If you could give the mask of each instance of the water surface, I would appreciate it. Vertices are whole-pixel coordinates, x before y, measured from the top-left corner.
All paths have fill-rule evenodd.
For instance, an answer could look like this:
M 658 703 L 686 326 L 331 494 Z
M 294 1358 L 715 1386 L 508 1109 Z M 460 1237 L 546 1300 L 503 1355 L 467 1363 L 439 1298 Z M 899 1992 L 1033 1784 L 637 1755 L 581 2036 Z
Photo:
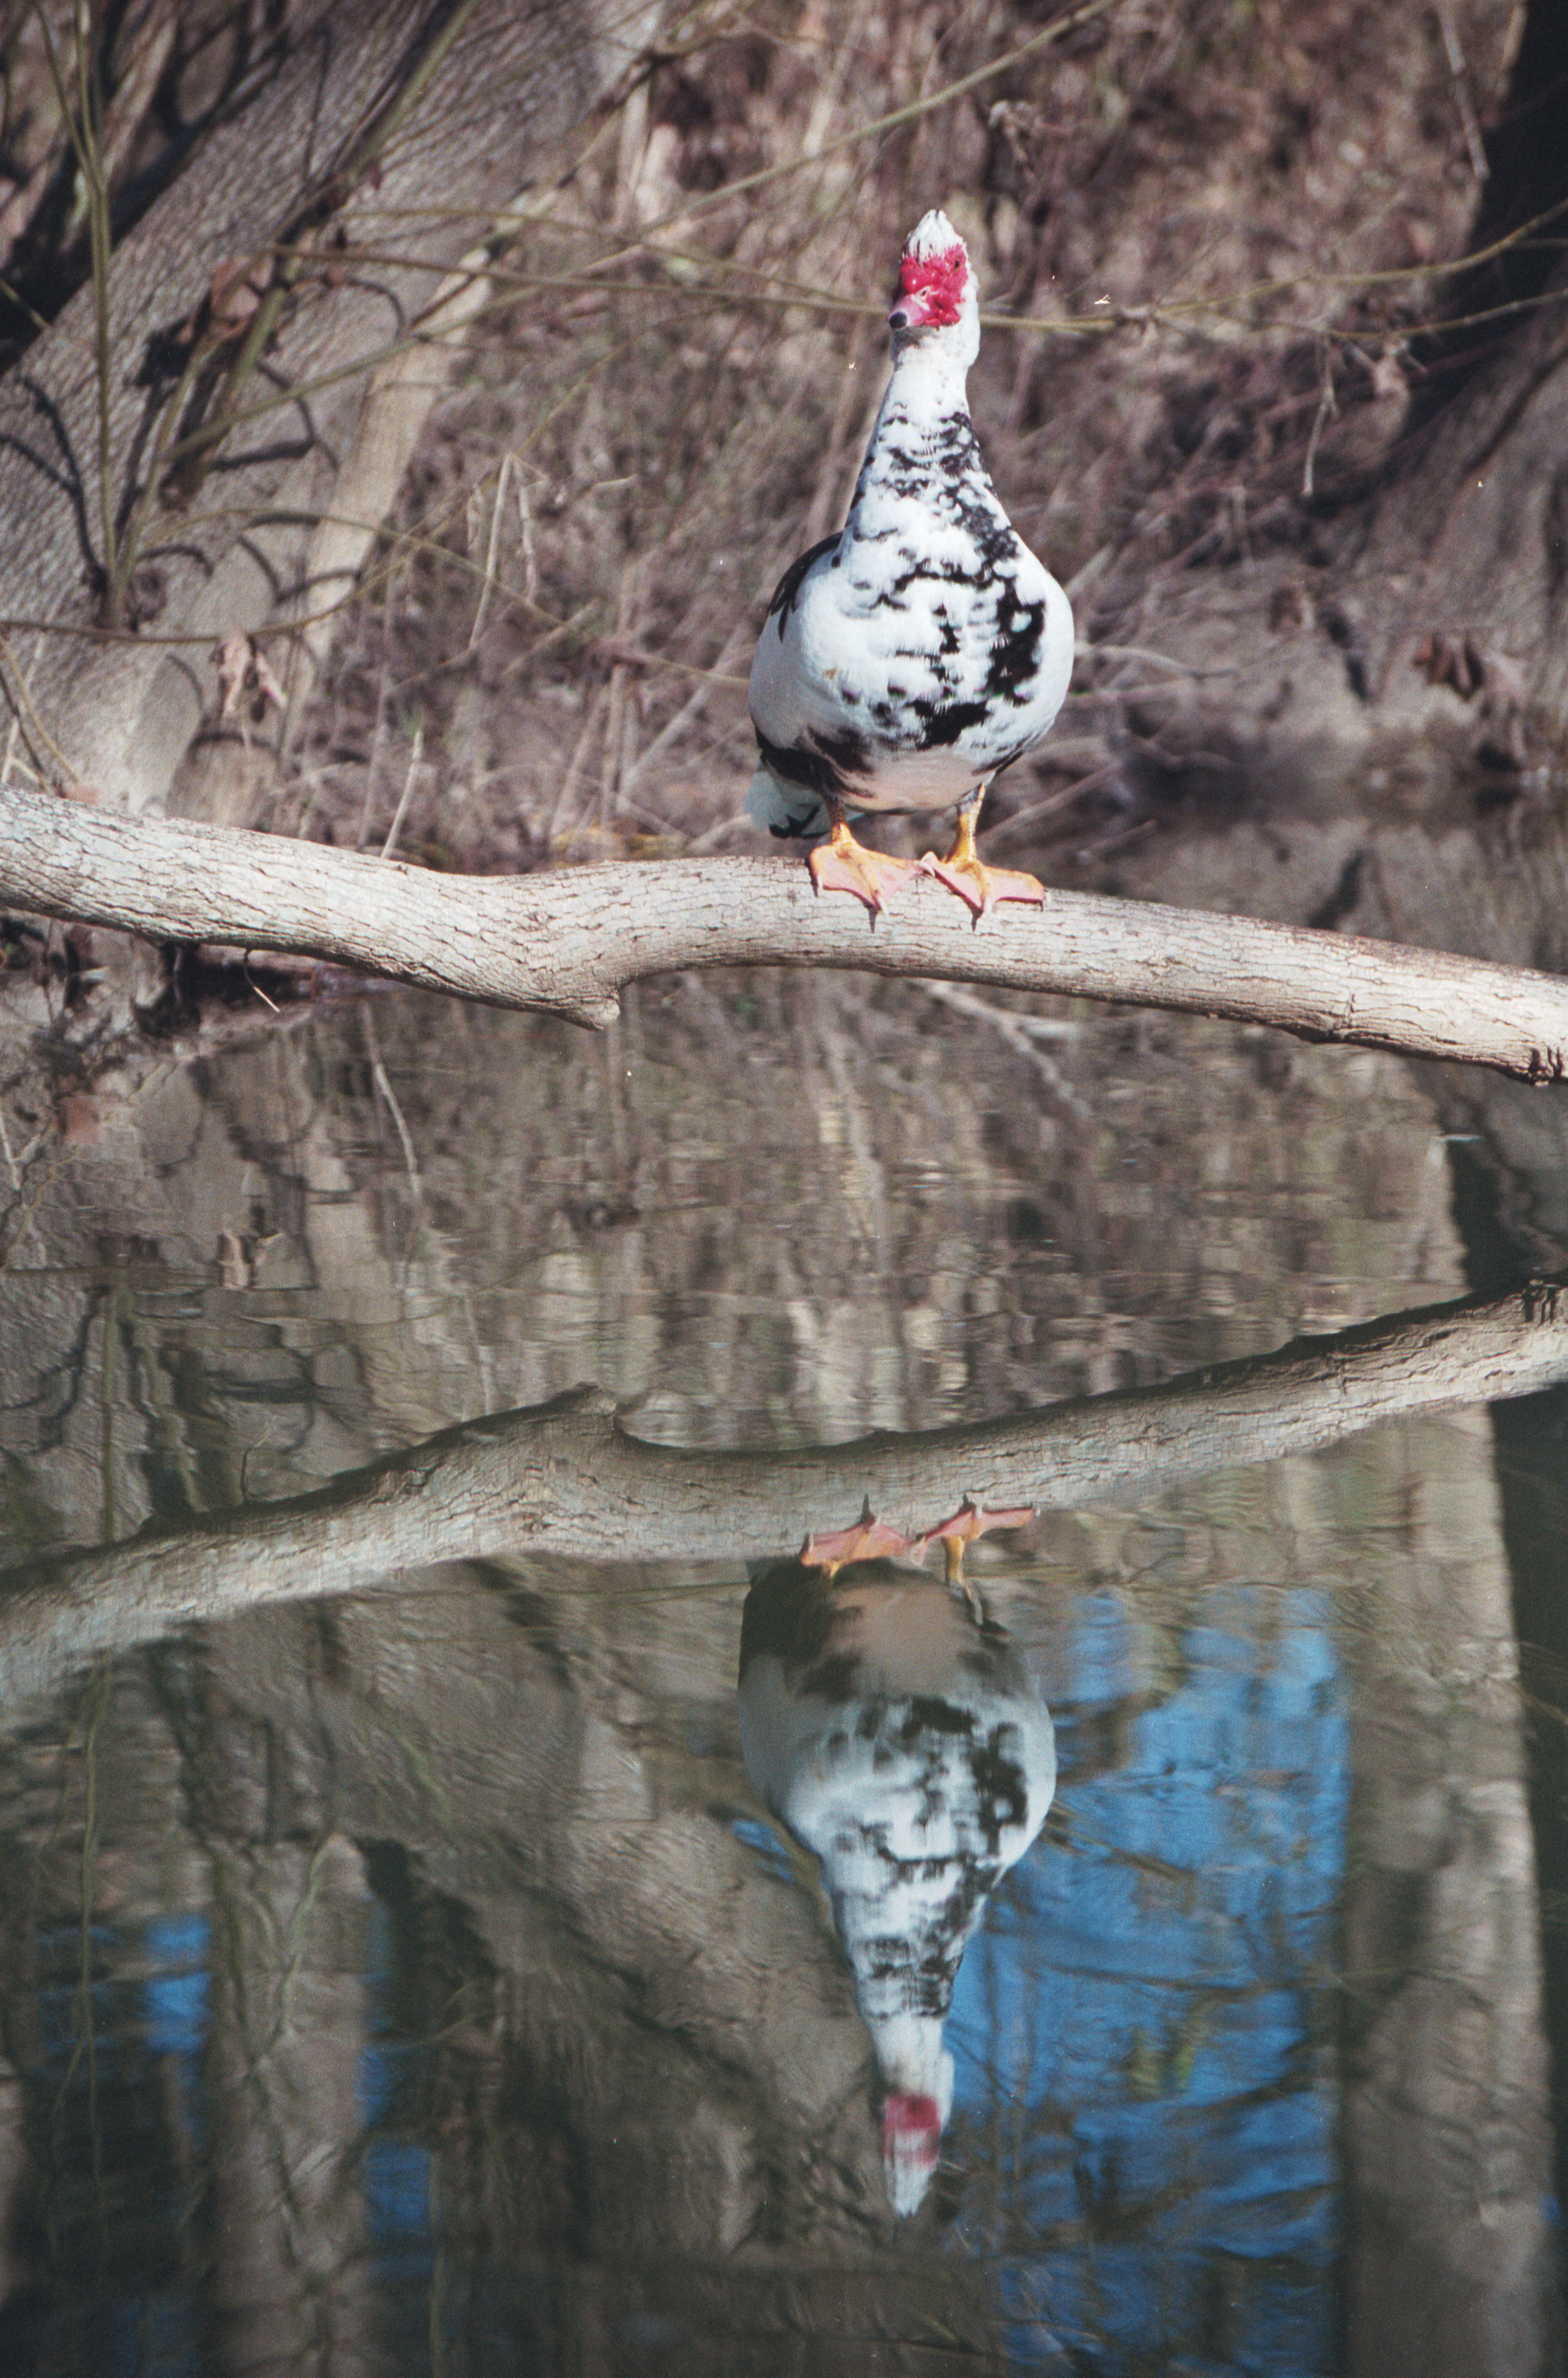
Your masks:
M 54 1616 L 46 1662 L 0 1651 L 2 2366 L 20 2372 L 1490 2372 L 1551 2369 L 1559 2324 L 1552 2043 L 1562 2032 L 1563 1670 L 1555 1635 L 1564 1392 L 1394 1413 L 1320 1449 L 1163 1471 L 981 1536 L 964 1560 L 979 1610 L 948 1601 L 940 1555 L 891 1572 L 912 1641 L 984 1622 L 1055 1721 L 1051 1811 L 978 1908 L 944 2024 L 952 2094 L 918 2211 L 893 2214 L 878 2124 L 888 2084 L 833 1918 L 834 1887 L 744 1763 L 736 1688 L 747 1591 L 800 1542 L 765 1543 L 766 1465 L 739 1495 L 726 1450 L 797 1463 L 879 1431 L 914 1437 L 893 1519 L 910 1536 L 987 1492 L 984 1429 L 1068 1399 L 1122 1394 L 1524 1277 L 1568 1253 L 1506 1231 L 1508 1173 L 1454 1129 L 1454 1093 L 1384 1059 L 1222 1027 L 776 977 L 642 986 L 608 1036 L 377 992 L 112 1089 L 31 1167 L 6 1230 L 3 1461 L 10 1553 L 57 1594 L 65 1552 L 177 1521 L 170 1550 L 96 1572 L 100 1629 Z M 643 1444 L 685 1451 L 609 1508 L 578 1406 L 519 1465 L 517 1532 L 436 1502 L 453 1424 L 534 1407 L 590 1381 Z M 362 1486 L 344 1515 L 298 1498 L 423 1447 L 378 1494 L 407 1531 L 385 1576 L 361 1573 Z M 842 1530 L 902 1451 L 845 1452 L 819 1526 Z M 262 1503 L 301 1511 L 287 1556 L 238 1548 L 233 1516 Z M 224 1596 L 173 1618 L 157 1598 L 192 1560 Z

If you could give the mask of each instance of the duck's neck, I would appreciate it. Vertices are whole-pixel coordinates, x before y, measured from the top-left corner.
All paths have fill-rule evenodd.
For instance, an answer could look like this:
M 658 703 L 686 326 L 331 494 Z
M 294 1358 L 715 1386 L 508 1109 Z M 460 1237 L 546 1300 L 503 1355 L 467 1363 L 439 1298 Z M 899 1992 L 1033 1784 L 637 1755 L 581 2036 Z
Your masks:
M 956 412 L 968 415 L 966 379 L 972 359 L 966 342 L 954 338 L 951 344 L 939 340 L 906 346 L 898 354 L 883 402 L 882 414 L 895 402 L 911 418 L 941 418 Z
M 951 2111 L 954 2068 L 943 2042 L 943 2017 L 932 2014 L 880 2014 L 861 2009 L 871 2035 L 877 2063 L 888 2088 L 896 2093 L 929 2096 L 934 2102 L 944 2125 Z
M 975 447 L 966 390 L 967 364 L 933 347 L 906 349 L 897 360 L 876 420 L 852 501 L 845 532 L 853 537 L 865 498 L 890 488 L 895 493 L 913 493 L 912 476 L 928 474 L 940 458 L 949 474 L 967 462 Z

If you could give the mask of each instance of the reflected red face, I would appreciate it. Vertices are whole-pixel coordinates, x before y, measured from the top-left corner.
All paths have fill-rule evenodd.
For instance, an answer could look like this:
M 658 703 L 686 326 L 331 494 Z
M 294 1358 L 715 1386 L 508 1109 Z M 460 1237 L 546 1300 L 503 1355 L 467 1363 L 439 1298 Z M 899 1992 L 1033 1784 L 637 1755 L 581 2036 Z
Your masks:
M 890 2196 L 895 2211 L 903 2216 L 918 2209 L 939 2164 L 941 2134 L 941 2114 L 937 2101 L 928 2095 L 892 2093 L 884 2099 L 881 2109 L 880 2132 L 881 2159 Z
M 900 294 L 888 318 L 891 326 L 895 329 L 951 326 L 958 321 L 968 267 L 964 247 L 957 246 L 926 259 L 905 255 L 900 266 Z
M 884 2099 L 881 2113 L 881 2130 L 885 2151 L 896 2142 L 928 2145 L 933 2156 L 940 2137 L 941 2115 L 936 2100 L 928 2095 L 892 2093 Z

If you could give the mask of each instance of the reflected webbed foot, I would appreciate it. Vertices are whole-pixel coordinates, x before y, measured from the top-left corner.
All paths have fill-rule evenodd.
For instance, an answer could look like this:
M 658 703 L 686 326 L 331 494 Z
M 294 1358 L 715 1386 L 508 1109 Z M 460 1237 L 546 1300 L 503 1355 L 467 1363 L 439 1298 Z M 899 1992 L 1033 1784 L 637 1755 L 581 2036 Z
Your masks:
M 903 1556 L 914 1550 L 911 1539 L 873 1515 L 867 1501 L 860 1520 L 848 1529 L 820 1534 L 808 1533 L 799 1557 L 804 1566 L 822 1568 L 830 1579 L 842 1567 L 852 1563 Z

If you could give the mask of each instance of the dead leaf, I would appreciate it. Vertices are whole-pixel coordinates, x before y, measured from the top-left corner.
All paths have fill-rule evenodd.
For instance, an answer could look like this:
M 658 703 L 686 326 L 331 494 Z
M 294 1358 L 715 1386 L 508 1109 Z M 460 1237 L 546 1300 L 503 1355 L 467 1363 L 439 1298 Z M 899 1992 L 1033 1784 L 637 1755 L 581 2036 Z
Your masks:
M 234 630 L 222 639 L 212 653 L 221 695 L 220 720 L 238 717 L 243 739 L 248 744 L 248 725 L 261 723 L 269 700 L 281 709 L 285 706 L 285 693 L 262 647 L 249 631 Z
M 1411 651 L 1411 665 L 1424 675 L 1429 685 L 1448 685 L 1466 703 L 1481 694 L 1489 710 L 1518 709 L 1524 704 L 1528 684 L 1522 664 L 1509 655 L 1479 644 L 1474 637 L 1432 631 L 1425 633 Z
M 1488 698 L 1495 704 L 1523 707 L 1528 685 L 1523 665 L 1509 655 L 1488 651 L 1481 655 Z
M 1276 635 L 1299 632 L 1308 622 L 1309 602 L 1306 591 L 1298 582 L 1287 581 L 1276 586 L 1272 593 L 1268 608 L 1268 625 Z
M 60 1099 L 58 1110 L 58 1119 L 62 1138 L 67 1146 L 82 1146 L 90 1144 L 97 1138 L 100 1126 L 100 1108 L 98 1099 L 89 1093 L 72 1091 Z
M 145 561 L 137 564 L 130 573 L 124 594 L 122 610 L 123 623 L 134 630 L 157 619 L 165 607 L 167 600 L 167 579 L 162 567 L 156 562 Z
M 1485 669 L 1478 651 L 1470 638 L 1430 631 L 1418 642 L 1411 655 L 1411 666 L 1422 673 L 1430 686 L 1449 685 L 1463 701 L 1469 701 L 1480 690 Z
M 1397 353 L 1386 349 L 1376 360 L 1371 368 L 1371 386 L 1374 401 L 1405 401 L 1408 394 L 1408 386 Z
M 273 276 L 273 258 L 266 256 L 258 258 L 232 258 L 221 260 L 212 274 L 208 295 L 208 323 L 214 337 L 227 341 L 244 331 L 257 312 Z

